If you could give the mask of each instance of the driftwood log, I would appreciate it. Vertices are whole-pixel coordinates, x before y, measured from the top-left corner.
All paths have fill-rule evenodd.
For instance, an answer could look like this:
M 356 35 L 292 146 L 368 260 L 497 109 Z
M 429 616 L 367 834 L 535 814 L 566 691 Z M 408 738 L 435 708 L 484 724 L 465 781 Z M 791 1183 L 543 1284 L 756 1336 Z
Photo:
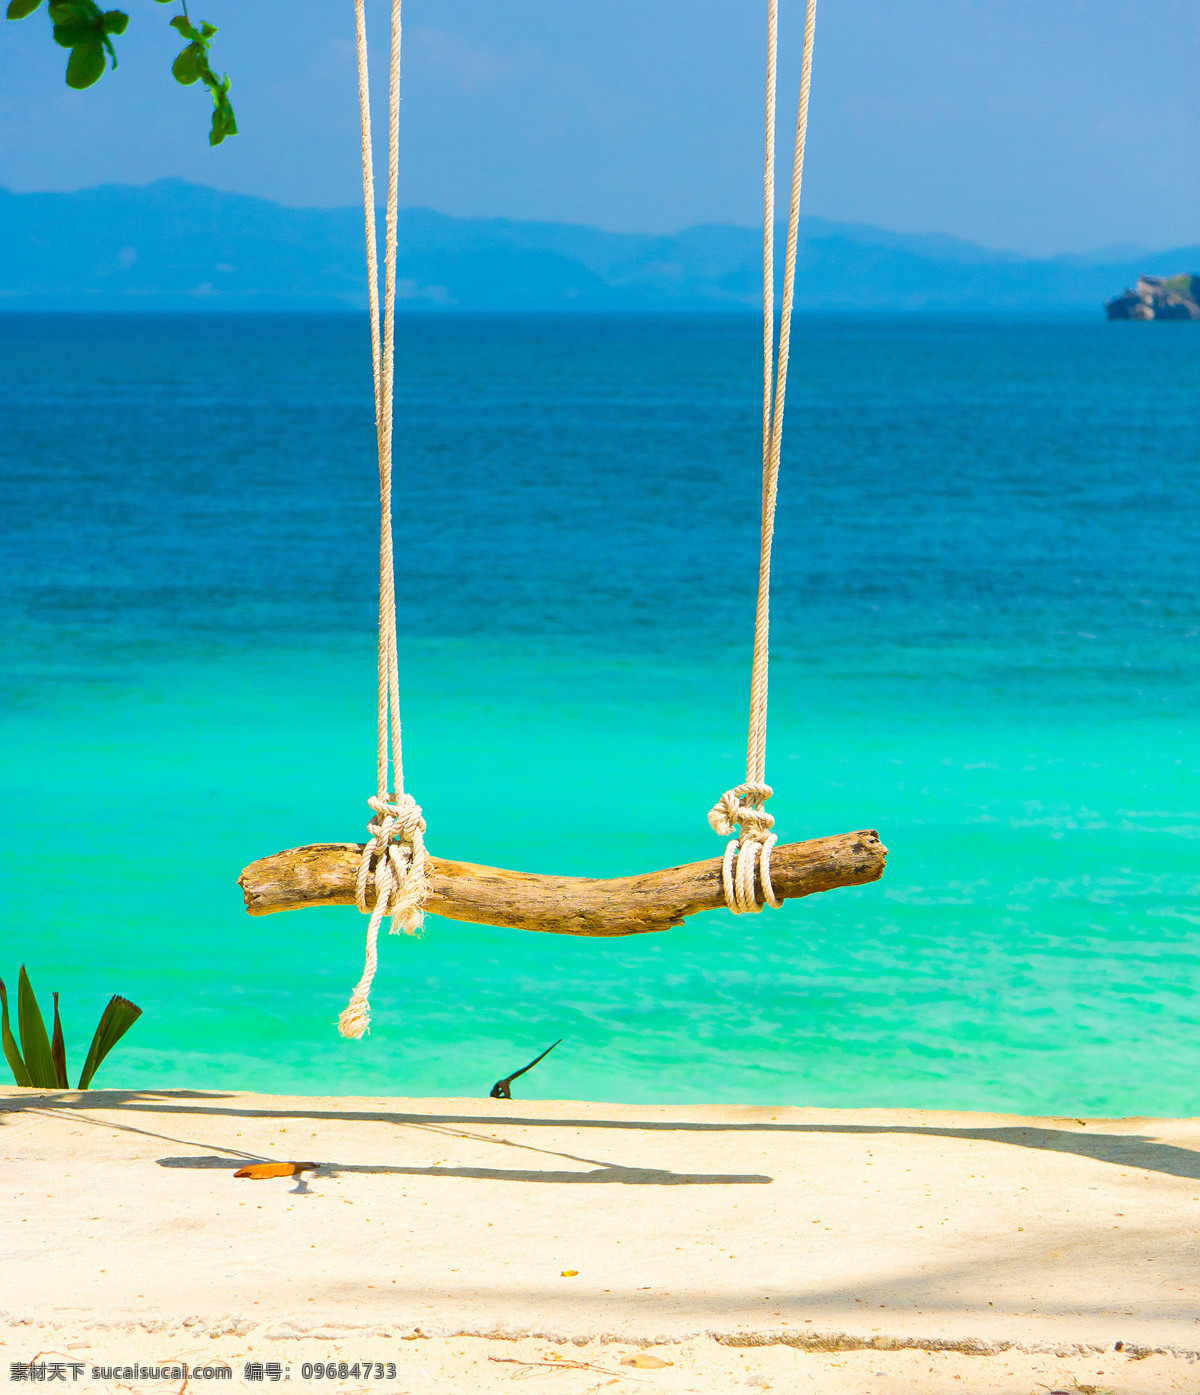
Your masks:
M 602 937 L 661 931 L 680 925 L 687 915 L 724 906 L 720 858 L 635 876 L 601 879 L 530 874 L 431 857 L 431 887 L 427 910 L 451 919 L 550 933 Z M 312 906 L 354 905 L 354 884 L 363 844 L 325 843 L 288 850 L 249 864 L 239 877 L 249 914 L 260 915 Z M 882 877 L 887 851 L 872 829 L 774 847 L 771 864 L 772 884 L 780 898 L 796 898 L 839 887 L 866 884 Z

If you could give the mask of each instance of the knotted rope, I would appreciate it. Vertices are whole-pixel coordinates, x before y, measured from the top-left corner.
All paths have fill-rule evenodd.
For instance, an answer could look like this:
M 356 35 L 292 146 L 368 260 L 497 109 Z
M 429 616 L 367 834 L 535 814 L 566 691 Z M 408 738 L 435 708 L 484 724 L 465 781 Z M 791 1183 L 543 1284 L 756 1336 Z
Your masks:
M 794 152 L 778 356 L 775 352 L 774 293 L 775 138 L 778 31 L 778 0 L 769 0 L 764 195 L 764 233 L 763 474 L 758 597 L 756 610 L 746 782 L 725 793 L 708 817 L 715 831 L 725 836 L 740 827 L 740 835 L 727 845 L 723 862 L 723 887 L 727 906 L 735 913 L 759 912 L 765 903 L 778 907 L 770 879 L 770 852 L 777 839 L 771 831 L 774 821 L 763 808 L 773 791 L 764 781 L 768 695 L 770 570 L 788 368 L 798 240 L 798 222 L 805 150 L 817 0 L 807 0 L 804 48 Z M 755 881 L 756 868 L 764 900 L 759 901 Z
M 367 801 L 375 812 L 367 827 L 371 836 L 363 850 L 356 878 L 356 901 L 361 912 L 370 914 L 364 972 L 338 1024 L 342 1036 L 360 1039 L 369 1028 L 369 993 L 377 964 L 377 937 L 383 918 L 391 917 L 390 933 L 418 931 L 423 923 L 422 908 L 428 894 L 428 860 L 423 837 L 426 826 L 420 807 L 404 790 L 392 530 L 392 450 L 401 34 L 401 0 L 393 0 L 389 84 L 389 173 L 385 253 L 384 315 L 381 329 L 380 314 L 365 0 L 355 0 L 364 204 L 381 505 L 378 669 L 377 794 Z
M 759 782 L 747 782 L 725 793 L 708 815 L 709 821 L 715 832 L 722 836 L 730 836 L 740 827 L 740 835 L 730 840 L 725 852 L 722 869 L 723 886 L 728 907 L 735 914 L 761 911 L 755 874 L 760 878 L 763 900 L 778 909 L 783 902 L 776 897 L 770 876 L 770 852 L 778 838 L 772 831 L 775 819 L 761 807 L 773 792 L 771 787 Z M 749 796 L 751 803 L 743 802 Z
M 369 1028 L 369 992 L 377 964 L 377 938 L 383 918 L 391 917 L 391 932 L 418 930 L 423 923 L 423 904 L 427 894 L 427 854 L 424 843 L 425 822 L 420 806 L 407 794 L 392 800 L 373 795 L 368 802 L 377 813 L 367 826 L 373 837 L 365 846 L 357 872 L 354 892 L 359 910 L 370 915 L 364 973 L 339 1021 L 341 1035 L 359 1039 Z

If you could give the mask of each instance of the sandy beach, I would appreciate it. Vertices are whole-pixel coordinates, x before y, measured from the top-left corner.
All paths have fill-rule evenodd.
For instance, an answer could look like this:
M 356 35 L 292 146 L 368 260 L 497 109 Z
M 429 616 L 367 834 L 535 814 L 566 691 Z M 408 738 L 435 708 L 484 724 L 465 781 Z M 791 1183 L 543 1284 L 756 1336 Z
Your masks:
M 544 1390 L 585 1391 L 616 1383 L 702 1392 L 744 1387 L 831 1391 L 1200 1391 L 1200 1261 L 1200 1120 L 1084 1120 L 907 1111 L 635 1106 L 572 1102 L 273 1096 L 210 1092 L 50 1092 L 9 1088 L 0 1095 L 5 1264 L 0 1279 L 3 1362 L 75 1362 L 77 1387 L 168 1388 L 137 1369 L 170 1361 L 229 1365 L 239 1386 L 248 1363 L 273 1363 L 301 1383 L 323 1362 L 346 1363 L 330 1382 L 348 1388 L 500 1390 L 512 1379 L 536 1378 Z M 237 1168 L 258 1160 L 319 1162 L 317 1172 L 265 1180 L 234 1179 Z

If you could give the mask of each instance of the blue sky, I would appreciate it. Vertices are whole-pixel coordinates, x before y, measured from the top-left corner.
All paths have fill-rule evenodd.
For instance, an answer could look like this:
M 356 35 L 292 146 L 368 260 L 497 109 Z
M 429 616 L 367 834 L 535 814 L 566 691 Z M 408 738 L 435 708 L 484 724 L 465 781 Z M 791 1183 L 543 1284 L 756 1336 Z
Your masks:
M 940 232 L 1033 254 L 1131 244 L 1157 247 L 1200 242 L 1200 0 L 821 0 L 805 212 L 914 232 Z M 751 224 L 759 217 L 763 0 L 406 0 L 403 201 L 461 215 L 553 219 L 627 230 L 673 230 L 702 220 Z M 231 72 L 242 135 L 211 152 L 205 142 L 205 96 L 173 84 L 168 69 L 177 45 L 167 26 L 173 7 L 130 0 L 131 26 L 121 43 L 122 68 L 82 95 L 62 85 L 65 54 L 51 43 L 44 10 L 0 29 L 0 184 L 18 190 L 65 189 L 173 175 L 295 204 L 344 205 L 359 198 L 352 4 L 332 0 L 193 0 L 192 15 L 221 25 L 216 62 Z M 785 126 L 790 123 L 802 2 L 784 0 Z M 386 6 L 370 0 L 376 54 L 385 53 Z

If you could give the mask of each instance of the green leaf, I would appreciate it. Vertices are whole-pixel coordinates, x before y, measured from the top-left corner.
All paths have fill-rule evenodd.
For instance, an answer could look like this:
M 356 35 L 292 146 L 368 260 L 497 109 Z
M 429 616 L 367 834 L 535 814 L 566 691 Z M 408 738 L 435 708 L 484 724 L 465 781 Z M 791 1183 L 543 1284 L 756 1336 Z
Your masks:
M 14 20 L 25 18 L 37 10 L 41 4 L 41 0 L 10 0 L 7 10 L 7 19 Z
M 93 24 L 76 19 L 54 25 L 53 33 L 54 40 L 62 47 L 72 49 L 81 44 L 100 42 L 100 34 Z
M 119 35 L 124 33 L 129 23 L 129 15 L 116 10 L 105 12 L 103 16 L 103 27 L 106 34 Z
M 102 17 L 97 5 L 91 0 L 51 0 L 48 9 L 50 20 L 57 25 L 69 25 L 78 24 L 95 27 Z
M 98 81 L 105 71 L 106 63 L 105 49 L 100 41 L 78 43 L 73 49 L 67 67 L 66 81 L 68 86 L 77 90 L 84 90 Z
M 210 39 L 219 32 L 217 27 L 207 22 L 202 22 L 201 29 L 202 38 L 206 41 Z
M 172 72 L 177 82 L 183 85 L 192 85 L 200 79 L 203 60 L 203 53 L 199 46 L 193 43 L 180 52 L 172 67 Z
M 180 15 L 174 17 L 170 22 L 170 26 L 175 29 L 184 37 L 193 41 L 201 41 L 202 35 L 191 24 L 185 16 Z
M 78 1089 L 87 1089 L 100 1065 L 113 1048 L 142 1014 L 142 1010 L 127 999 L 114 995 L 106 1007 L 97 1027 L 79 1079 Z
M 51 1054 L 56 1074 L 58 1088 L 69 1089 L 69 1083 L 67 1075 L 65 1041 L 62 1028 L 59 1010 L 59 992 L 53 992 L 54 1009 L 53 1028 L 51 1042 Z
M 18 1019 L 22 1051 L 32 1085 L 41 1088 L 57 1088 L 57 1078 L 46 1028 L 25 968 L 23 965 L 19 972 L 18 995 Z
M 16 1042 L 11 1031 L 7 991 L 4 983 L 0 979 L 0 1038 L 5 1056 L 18 1086 L 30 1086 L 32 1083 Z
M 231 105 L 225 95 L 225 85 L 214 93 L 214 111 L 210 136 L 210 146 L 215 147 L 223 142 L 226 137 L 238 133 L 235 116 Z M 224 83 L 228 84 L 228 77 Z

